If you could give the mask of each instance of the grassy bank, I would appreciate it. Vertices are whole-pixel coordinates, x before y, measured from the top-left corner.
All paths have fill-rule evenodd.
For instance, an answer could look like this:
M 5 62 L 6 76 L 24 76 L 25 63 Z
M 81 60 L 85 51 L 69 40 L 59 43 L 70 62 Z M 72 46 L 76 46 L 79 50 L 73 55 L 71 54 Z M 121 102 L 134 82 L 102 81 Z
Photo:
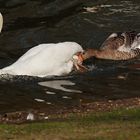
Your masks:
M 140 140 L 140 109 L 121 109 L 119 110 L 110 112 L 98 113 L 92 113 L 85 115 L 70 114 L 67 119 L 61 120 L 50 120 L 43 122 L 37 122 L 25 124 L 15 125 L 17 124 L 1 124 L 0 127 L 0 140 L 7 140 L 11 139 L 18 140 L 50 140 L 91 140 L 123 140 Z

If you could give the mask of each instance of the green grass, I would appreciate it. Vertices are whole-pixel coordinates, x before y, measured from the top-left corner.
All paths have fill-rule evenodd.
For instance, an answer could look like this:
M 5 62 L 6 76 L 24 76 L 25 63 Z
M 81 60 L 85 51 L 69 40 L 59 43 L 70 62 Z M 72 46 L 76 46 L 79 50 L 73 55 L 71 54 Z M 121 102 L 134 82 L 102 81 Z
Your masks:
M 128 110 L 122 109 L 116 111 L 100 113 L 91 113 L 86 115 L 82 115 L 70 114 L 68 118 L 62 121 L 47 121 L 43 122 L 23 124 L 18 125 L 12 124 L 1 124 L 0 127 L 0 140 L 53 140 L 140 140 L 140 109 L 130 109 Z

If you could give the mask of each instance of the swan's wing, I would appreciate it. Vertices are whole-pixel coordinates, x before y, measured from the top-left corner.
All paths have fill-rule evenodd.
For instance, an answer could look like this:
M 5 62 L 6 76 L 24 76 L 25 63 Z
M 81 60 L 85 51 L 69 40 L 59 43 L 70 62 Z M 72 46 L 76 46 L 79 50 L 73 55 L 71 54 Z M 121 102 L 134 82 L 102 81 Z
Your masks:
M 41 44 L 32 48 L 29 50 L 22 56 L 18 59 L 18 61 L 22 61 L 29 60 L 31 58 L 38 57 L 39 60 L 39 55 L 42 55 L 42 57 L 44 56 L 46 58 L 51 58 L 49 57 L 53 58 L 61 60 L 59 59 L 61 59 L 65 61 L 65 59 L 68 60 L 76 53 L 78 52 L 82 52 L 83 51 L 82 47 L 78 44 L 74 42 L 62 42 L 64 43 L 59 43 L 53 44 L 55 43 L 45 44 Z
M 49 45 L 51 44 L 41 44 L 39 45 L 38 45 L 30 49 L 23 55 L 17 60 L 20 61 L 24 61 L 29 60 L 29 59 L 34 57 L 38 55 L 38 54 L 47 50 L 47 48 L 48 50 L 50 46 L 54 44 Z

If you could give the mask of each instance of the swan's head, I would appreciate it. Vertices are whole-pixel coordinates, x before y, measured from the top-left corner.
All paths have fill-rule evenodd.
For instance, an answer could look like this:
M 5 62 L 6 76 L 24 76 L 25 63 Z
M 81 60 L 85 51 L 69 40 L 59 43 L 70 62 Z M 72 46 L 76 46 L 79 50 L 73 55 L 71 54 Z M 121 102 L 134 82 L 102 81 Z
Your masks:
M 73 54 L 72 60 L 74 65 L 76 69 L 77 70 L 81 72 L 84 72 L 88 70 L 85 66 L 82 65 L 82 64 L 84 60 L 83 56 L 83 52 L 80 52 L 76 53 L 74 56 Z
M 77 62 L 78 64 L 82 64 L 84 60 L 83 59 L 82 54 L 84 53 L 80 52 L 78 52 L 74 55 L 73 56 L 73 60 Z
M 1 32 L 3 25 L 3 18 L 1 12 L 0 14 L 0 32 Z

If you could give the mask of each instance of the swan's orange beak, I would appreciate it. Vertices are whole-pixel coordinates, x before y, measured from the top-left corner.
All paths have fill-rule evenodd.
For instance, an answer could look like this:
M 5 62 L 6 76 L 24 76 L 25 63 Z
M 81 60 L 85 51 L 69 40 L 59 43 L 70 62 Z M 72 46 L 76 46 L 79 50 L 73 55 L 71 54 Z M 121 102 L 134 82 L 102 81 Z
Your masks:
M 82 52 L 79 52 L 75 54 L 78 58 L 76 59 L 78 59 L 78 63 L 81 64 L 82 64 L 82 63 L 84 60 Z
M 85 66 L 82 65 L 83 61 L 84 61 L 83 54 L 82 52 L 77 52 L 79 53 L 76 53 L 73 57 L 74 62 L 73 60 L 74 64 L 74 65 L 77 71 L 82 72 L 84 72 L 88 70 Z
M 81 52 L 78 56 L 79 61 L 83 62 L 84 61 L 83 54 Z

